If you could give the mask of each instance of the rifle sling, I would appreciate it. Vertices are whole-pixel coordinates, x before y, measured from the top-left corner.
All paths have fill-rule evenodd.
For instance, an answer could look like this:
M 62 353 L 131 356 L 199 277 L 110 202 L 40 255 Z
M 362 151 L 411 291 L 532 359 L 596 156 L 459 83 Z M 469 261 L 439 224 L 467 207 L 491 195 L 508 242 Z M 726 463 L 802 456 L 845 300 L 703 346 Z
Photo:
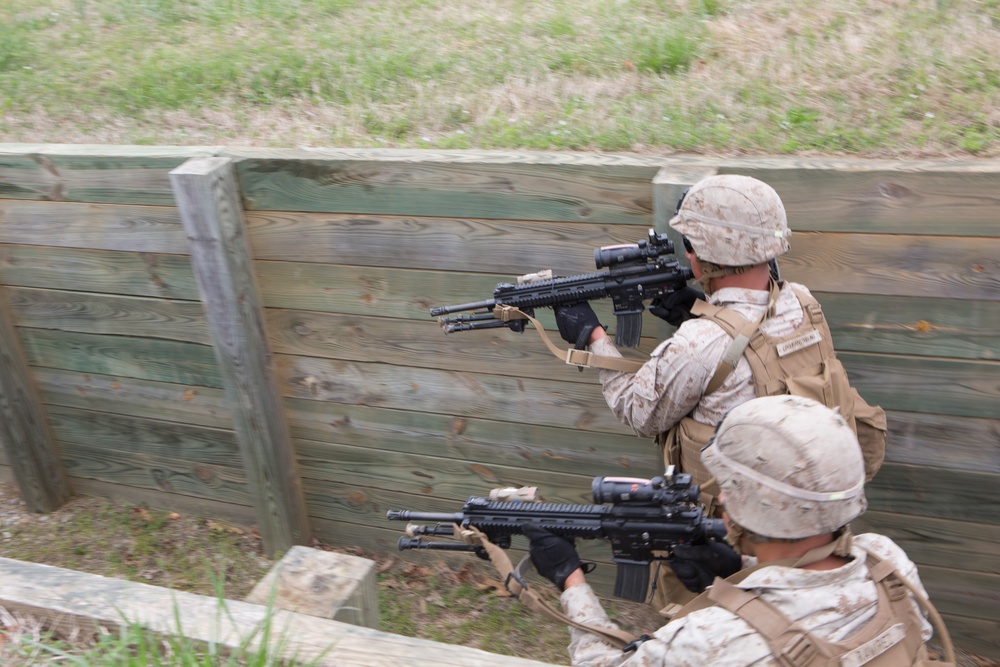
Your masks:
M 553 355 L 568 364 L 580 367 L 590 367 L 631 373 L 635 373 L 643 366 L 643 362 L 617 357 L 598 355 L 586 350 L 578 350 L 574 349 L 562 350 L 552 342 L 541 323 L 535 318 L 512 306 L 499 305 L 494 308 L 494 316 L 504 322 L 516 319 L 526 319 L 533 324 L 546 346 Z
M 461 527 L 456 523 L 455 531 L 457 536 L 469 543 L 477 545 L 485 549 L 498 573 L 501 581 L 509 593 L 533 611 L 544 614 L 560 622 L 594 634 L 612 645 L 623 649 L 638 640 L 635 636 L 616 628 L 604 628 L 578 623 L 543 601 L 539 595 L 527 586 L 522 577 L 530 568 L 530 557 L 526 556 L 515 569 L 505 550 L 492 543 L 481 531 L 473 526 Z

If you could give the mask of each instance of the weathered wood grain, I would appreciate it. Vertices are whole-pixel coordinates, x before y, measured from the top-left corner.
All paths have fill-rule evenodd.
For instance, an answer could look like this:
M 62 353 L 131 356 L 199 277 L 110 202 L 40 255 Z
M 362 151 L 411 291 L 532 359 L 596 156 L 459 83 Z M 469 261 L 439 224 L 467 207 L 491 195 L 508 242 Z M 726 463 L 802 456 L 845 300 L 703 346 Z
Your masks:
M 226 429 L 233 428 L 229 405 L 223 390 L 204 387 L 142 380 L 133 378 L 67 371 L 37 366 L 33 371 L 45 403 L 49 405 L 112 413 Z
M 474 460 L 466 461 L 451 458 L 394 452 L 390 457 L 382 450 L 303 440 L 296 440 L 296 449 L 303 476 L 310 479 L 335 483 L 339 485 L 387 486 L 399 492 L 448 498 L 464 498 L 470 495 L 488 495 L 490 488 L 536 486 L 544 501 L 571 504 L 592 503 L 591 486 L 592 476 L 563 474 L 546 470 L 483 464 Z
M 887 461 L 932 467 L 981 472 L 1000 473 L 1000 420 L 905 412 L 887 412 L 890 434 L 886 457 Z
M 57 509 L 69 499 L 71 492 L 59 459 L 59 450 L 48 424 L 48 419 L 17 331 L 5 288 L 0 287 L 0 445 L 5 454 L 5 462 L 11 465 L 22 496 L 28 509 L 37 512 L 50 512 Z
M 1000 494 L 996 493 L 1000 485 L 1000 474 L 962 471 L 894 463 L 885 463 L 871 483 L 866 486 L 866 494 L 871 510 L 995 525 L 1000 525 Z
M 1000 397 L 1000 362 L 936 359 L 900 355 L 896 356 L 842 352 L 838 355 L 847 370 L 853 384 L 869 403 L 878 404 L 887 410 L 988 418 L 996 418 L 998 401 Z
M 198 386 L 222 388 L 222 380 L 211 347 L 194 343 L 68 332 L 39 329 L 21 329 L 20 334 L 29 363 L 34 366 L 41 366 L 85 373 L 93 373 Z
M 0 243 L 5 243 L 175 254 L 189 254 L 180 219 L 175 206 L 162 207 L 64 202 L 12 200 L 0 200 Z
M 580 372 L 552 354 L 544 345 L 537 331 L 531 327 L 520 335 L 505 329 L 487 330 L 446 335 L 436 322 L 324 313 L 314 311 L 269 309 L 265 314 L 270 338 L 276 352 L 362 362 L 379 362 L 388 364 L 550 379 L 593 384 L 597 371 Z M 622 354 L 644 361 L 660 341 L 644 337 L 636 350 L 623 349 Z M 553 323 L 545 332 L 562 350 L 567 348 Z M 654 317 L 648 314 L 644 319 L 644 329 L 655 329 Z M 601 312 L 602 319 L 613 321 L 613 314 Z
M 445 267 L 452 271 L 485 272 L 517 275 L 551 269 L 560 275 L 571 275 L 595 271 L 594 249 L 601 246 L 634 242 L 646 238 L 648 226 L 640 226 L 431 217 L 413 217 L 269 211 L 247 213 L 248 233 L 257 259 L 405 268 L 434 269 Z
M 963 615 L 942 614 L 944 622 L 955 645 L 960 648 L 982 657 L 1000 660 L 1000 622 L 996 621 L 973 618 Z M 938 643 L 936 639 L 932 638 L 931 643 Z
M 498 162 L 485 153 L 482 160 L 464 162 L 416 160 L 402 162 L 327 157 L 314 152 L 293 158 L 257 156 L 241 158 L 236 164 L 247 210 L 280 210 L 525 220 L 577 221 L 650 226 L 651 218 L 650 180 L 655 170 L 648 167 L 593 165 L 584 156 L 556 164 L 523 165 L 506 161 Z
M 198 343 L 207 345 L 212 343 L 203 305 L 195 302 L 43 289 L 8 287 L 12 309 L 19 327 L 53 329 L 87 333 L 160 338 Z
M 941 612 L 956 615 L 962 615 L 1000 622 L 1000 574 L 994 573 L 973 572 L 946 567 L 924 565 L 919 568 L 920 577 L 928 592 L 929 597 Z
M 889 297 L 877 295 L 812 292 L 821 304 L 838 350 L 914 355 L 918 356 L 1000 360 L 1000 300 L 981 301 L 912 297 Z
M 127 622 L 164 635 L 180 634 L 192 640 L 221 647 L 258 649 L 267 642 L 270 654 L 298 662 L 324 667 L 426 667 L 433 665 L 460 664 L 469 667 L 544 667 L 544 663 L 514 657 L 491 654 L 484 651 L 384 633 L 369 628 L 234 600 L 225 600 L 42 565 L 0 558 L 1 603 L 9 610 L 43 618 L 65 633 L 75 628 L 100 626 L 115 628 Z M 261 632 L 266 625 L 271 632 Z
M 738 170 L 726 165 L 719 167 L 722 173 L 735 172 L 755 177 L 773 186 L 785 204 L 791 229 L 830 232 L 867 232 L 871 233 L 940 236 L 1000 236 L 996 223 L 996 211 L 1000 203 L 1000 162 L 994 160 L 974 164 L 925 166 L 903 162 L 891 166 L 857 160 L 849 169 L 813 168 L 791 159 L 784 168 L 756 168 L 750 161 Z
M 973 238 L 887 235 L 882 234 L 800 233 L 792 235 L 790 252 L 779 259 L 783 278 L 802 283 L 814 291 L 896 296 L 915 296 L 969 300 L 996 300 L 1000 290 L 1000 238 Z
M 77 494 L 111 499 L 117 501 L 177 512 L 194 516 L 229 522 L 250 531 L 256 524 L 256 517 L 250 504 L 238 504 L 205 498 L 178 494 L 158 488 L 143 488 L 79 477 L 70 477 L 73 487 Z
M 0 195 L 20 199 L 160 205 L 173 205 L 173 196 L 167 176 L 169 171 L 193 157 L 212 155 L 218 151 L 216 147 L 159 147 L 87 145 L 6 145 L 0 146 L 0 181 L 6 181 L 6 186 Z M 39 167 L 30 168 L 33 162 Z
M 932 565 L 945 568 L 995 573 L 997 569 L 997 555 L 1000 551 L 1000 522 L 980 523 L 878 511 L 867 512 L 851 524 L 855 533 L 874 532 L 888 536 L 901 547 L 917 565 Z
M 188 257 L 179 255 L 74 249 L 21 245 L 0 245 L 0 281 L 8 285 L 182 299 L 199 301 L 199 293 Z
M 494 417 L 499 414 L 509 421 L 622 434 L 626 432 L 608 409 L 598 388 L 583 384 L 431 370 L 364 363 L 356 363 L 277 354 L 276 361 L 285 396 L 366 406 L 406 409 L 467 417 Z
M 82 444 L 71 442 L 60 442 L 63 452 L 63 461 L 67 476 L 87 478 L 110 483 L 187 495 L 240 505 L 251 505 L 251 497 L 242 467 L 199 464 L 181 459 L 144 453 L 123 453 L 103 447 L 100 443 Z
M 167 421 L 55 406 L 49 406 L 48 411 L 54 434 L 60 442 L 96 446 L 124 454 L 150 455 L 180 459 L 200 464 L 230 466 L 238 459 L 239 452 L 234 434 L 229 430 L 174 423 Z
M 390 409 L 293 399 L 286 399 L 293 437 L 327 443 L 337 443 L 381 450 L 383 457 L 394 456 L 396 452 L 410 454 L 423 454 L 482 464 L 596 476 L 625 475 L 639 477 L 650 477 L 662 473 L 662 458 L 650 438 L 541 426 L 525 423 L 449 416 L 402 409 Z
M 192 262 L 207 314 L 215 354 L 227 394 L 243 464 L 253 498 L 265 550 L 270 555 L 286 551 L 293 545 L 308 543 L 310 531 L 291 440 L 271 359 L 271 352 L 264 326 L 262 309 L 232 163 L 229 158 L 195 158 L 170 172 L 170 179 L 190 246 Z

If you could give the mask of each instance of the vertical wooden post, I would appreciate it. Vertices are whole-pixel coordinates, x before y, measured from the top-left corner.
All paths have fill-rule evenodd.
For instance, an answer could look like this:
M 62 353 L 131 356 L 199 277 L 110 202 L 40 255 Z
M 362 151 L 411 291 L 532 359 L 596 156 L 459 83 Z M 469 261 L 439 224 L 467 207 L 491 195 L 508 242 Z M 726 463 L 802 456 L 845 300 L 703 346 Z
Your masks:
M 27 509 L 36 512 L 51 512 L 63 505 L 72 494 L 61 463 L 58 449 L 52 436 L 49 424 L 15 327 L 5 291 L 0 287 L 0 437 Z
M 661 168 L 654 177 L 652 182 L 653 194 L 653 212 L 654 228 L 657 233 L 666 233 L 674 243 L 677 259 L 682 266 L 691 267 L 684 253 L 680 234 L 669 227 L 669 221 L 673 218 L 678 200 L 685 189 L 704 178 L 718 173 L 716 168 L 707 166 L 695 166 L 689 167 L 677 166 Z M 658 319 L 658 337 L 663 340 L 673 333 L 674 328 L 662 320 Z
M 286 551 L 294 545 L 306 543 L 310 536 L 304 497 L 268 344 L 237 183 L 230 158 L 193 158 L 170 172 L 170 179 L 191 252 L 193 267 L 207 313 L 216 356 L 225 381 L 227 397 L 231 404 L 235 428 L 265 549 L 269 555 Z

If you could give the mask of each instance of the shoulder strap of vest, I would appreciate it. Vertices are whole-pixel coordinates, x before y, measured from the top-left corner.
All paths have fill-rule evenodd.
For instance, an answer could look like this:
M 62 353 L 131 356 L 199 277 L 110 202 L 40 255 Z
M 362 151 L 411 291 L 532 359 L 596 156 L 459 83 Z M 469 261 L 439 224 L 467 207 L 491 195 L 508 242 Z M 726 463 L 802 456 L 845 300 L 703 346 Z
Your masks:
M 721 326 L 733 339 L 705 390 L 704 395 L 708 395 L 718 390 L 733 371 L 757 332 L 761 323 L 773 313 L 781 288 L 777 282 L 771 280 L 769 284 L 769 302 L 764 317 L 756 321 L 751 321 L 730 309 L 710 304 L 703 301 L 696 301 L 691 313 L 710 319 Z

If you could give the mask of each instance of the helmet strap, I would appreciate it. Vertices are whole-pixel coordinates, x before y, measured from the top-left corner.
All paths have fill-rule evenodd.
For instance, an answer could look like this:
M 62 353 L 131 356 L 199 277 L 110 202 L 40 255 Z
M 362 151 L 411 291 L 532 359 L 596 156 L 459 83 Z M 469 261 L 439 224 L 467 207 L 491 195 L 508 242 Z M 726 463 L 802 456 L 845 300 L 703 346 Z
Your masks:
M 698 258 L 702 274 L 698 281 L 706 295 L 712 294 L 711 283 L 713 279 L 731 275 L 736 275 L 744 273 L 752 268 L 756 265 L 736 266 L 724 266 L 705 260 Z

